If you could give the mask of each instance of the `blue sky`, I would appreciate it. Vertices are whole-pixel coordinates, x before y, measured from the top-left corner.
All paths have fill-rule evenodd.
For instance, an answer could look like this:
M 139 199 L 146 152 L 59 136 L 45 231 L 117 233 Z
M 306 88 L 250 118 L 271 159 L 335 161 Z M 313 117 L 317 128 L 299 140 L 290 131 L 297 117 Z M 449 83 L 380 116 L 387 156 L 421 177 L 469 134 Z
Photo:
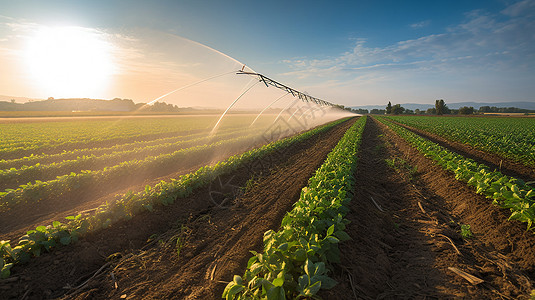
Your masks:
M 121 33 L 137 29 L 146 29 L 173 34 L 201 43 L 225 53 L 248 65 L 257 71 L 317 97 L 346 105 L 381 104 L 389 100 L 396 103 L 432 103 L 436 99 L 444 99 L 448 102 L 474 101 L 485 102 L 520 101 L 535 101 L 535 0 L 515 1 L 498 0 L 476 1 L 210 1 L 2 1 L 0 3 L 0 15 L 17 21 L 59 26 L 77 26 Z

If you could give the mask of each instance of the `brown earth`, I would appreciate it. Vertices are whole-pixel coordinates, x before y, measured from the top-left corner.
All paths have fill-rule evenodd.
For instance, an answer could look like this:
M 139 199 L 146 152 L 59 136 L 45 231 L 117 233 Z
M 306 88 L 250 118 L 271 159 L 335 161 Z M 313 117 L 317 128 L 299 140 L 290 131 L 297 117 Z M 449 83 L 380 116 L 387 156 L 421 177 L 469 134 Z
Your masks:
M 132 220 L 119 223 L 108 229 L 88 235 L 80 242 L 34 259 L 27 264 L 13 267 L 13 275 L 8 283 L 0 281 L 0 298 L 37 299 L 63 297 L 67 299 L 116 298 L 124 294 L 127 298 L 160 299 L 172 298 L 211 299 L 219 298 L 225 286 L 222 282 L 231 280 L 233 274 L 241 274 L 252 249 L 261 250 L 263 233 L 269 229 L 277 229 L 284 215 L 298 198 L 301 190 L 345 132 L 354 121 L 347 121 L 328 131 L 258 161 L 216 181 L 211 186 L 199 190 L 193 196 L 179 200 L 173 205 L 135 216 Z M 211 194 L 216 204 L 234 194 L 239 196 L 220 208 L 209 199 Z M 247 188 L 244 195 L 236 194 L 238 186 Z
M 331 291 L 323 292 L 323 298 L 330 299 L 528 299 L 535 282 L 535 234 L 525 231 L 525 224 L 507 220 L 508 212 L 493 205 L 489 200 L 476 194 L 466 185 L 455 180 L 453 175 L 448 173 L 420 154 L 402 139 L 383 125 L 373 119 L 366 127 L 359 157 L 354 198 L 351 203 L 351 212 L 346 216 L 351 222 L 347 230 L 353 240 L 341 244 L 342 264 L 335 266 L 333 277 L 341 283 Z M 455 268 L 480 278 L 484 282 L 474 285 L 447 268 Z M 464 239 L 460 233 L 462 224 L 469 225 L 473 237 Z
M 483 151 L 473 147 L 467 144 L 456 142 L 428 132 L 396 122 L 395 123 L 408 129 L 419 135 L 432 141 L 450 150 L 473 160 L 481 164 L 485 164 L 494 170 L 498 170 L 504 174 L 509 176 L 521 179 L 527 182 L 535 181 L 535 168 L 526 165 L 503 157 L 499 155 Z

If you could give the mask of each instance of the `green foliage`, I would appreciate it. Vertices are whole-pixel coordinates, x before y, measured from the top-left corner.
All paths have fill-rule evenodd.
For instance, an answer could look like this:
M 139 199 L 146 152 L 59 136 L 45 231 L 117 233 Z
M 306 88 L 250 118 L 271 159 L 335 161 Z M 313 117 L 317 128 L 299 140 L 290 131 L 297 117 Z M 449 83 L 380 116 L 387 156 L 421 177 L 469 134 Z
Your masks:
M 226 299 L 269 299 L 318 298 L 317 294 L 320 289 L 331 289 L 337 282 L 328 276 L 330 264 L 340 262 L 340 254 L 338 243 L 350 239 L 349 235 L 344 231 L 348 222 L 343 216 L 349 211 L 347 205 L 352 197 L 351 192 L 355 184 L 353 176 L 357 162 L 357 153 L 360 145 L 362 133 L 367 117 L 361 117 L 345 134 L 303 190 L 293 209 L 283 218 L 279 232 L 271 230 L 264 233 L 264 249 L 262 253 L 252 252 L 254 256 L 249 259 L 244 276 L 235 275 L 233 281 L 227 285 L 222 296 Z
M 181 225 L 180 231 L 179 234 L 176 235 L 176 240 L 175 249 L 177 256 L 178 257 L 179 257 L 182 249 L 185 244 L 186 232 L 187 231 L 189 231 L 189 228 L 184 225 Z
M 21 237 L 17 246 L 12 247 L 8 241 L 0 241 L 0 270 L 2 278 L 7 278 L 10 274 L 10 268 L 16 263 L 25 263 L 33 256 L 40 256 L 43 251 L 49 251 L 54 247 L 61 245 L 67 245 L 76 242 L 80 236 L 86 233 L 88 229 L 88 220 L 82 219 L 81 215 L 66 217 L 70 221 L 65 224 L 55 220 L 52 225 L 44 226 L 38 226 L 35 230 L 31 230 Z
M 474 114 L 474 109 L 475 108 L 471 107 L 464 106 L 459 108 L 458 113 L 462 115 L 470 115 Z
M 439 99 L 441 100 L 436 100 L 435 105 L 435 113 L 438 115 L 449 114 L 450 112 L 449 108 L 447 106 L 444 101 L 445 100 Z
M 4 158 L 22 154 L 26 155 L 46 153 L 90 147 L 112 145 L 147 140 L 155 137 L 176 136 L 187 131 L 205 129 L 209 130 L 217 116 L 212 117 L 180 118 L 158 118 L 124 119 L 119 122 L 115 120 L 96 120 L 48 122 L 8 123 L 0 124 L 0 131 L 3 137 L 0 141 L 0 157 Z
M 410 181 L 411 180 L 413 180 L 417 172 L 417 166 L 411 166 L 408 162 L 401 158 L 394 157 L 391 159 L 385 159 L 386 164 L 397 172 L 401 174 L 406 173 L 404 172 L 408 173 Z
M 252 177 L 247 180 L 244 187 L 241 187 L 242 192 L 245 193 L 251 190 L 255 185 L 256 184 L 257 178 L 253 175 Z
M 403 114 L 405 110 L 405 108 L 404 108 L 399 104 L 394 104 L 396 105 L 392 106 L 392 111 L 391 109 L 392 114 L 396 115 Z
M 246 135 L 252 137 L 260 133 L 259 131 L 251 132 L 240 129 L 234 129 L 229 131 L 221 132 L 216 136 L 210 136 L 205 133 L 201 136 L 193 135 L 190 139 L 186 136 L 158 139 L 156 145 L 153 141 L 123 145 L 119 145 L 109 148 L 102 148 L 78 149 L 71 151 L 65 151 L 60 154 L 52 155 L 38 155 L 23 159 L 4 161 L 0 161 L 0 165 L 8 165 L 13 166 L 19 165 L 21 162 L 25 164 L 18 168 L 12 167 L 8 169 L 0 170 L 0 188 L 13 187 L 38 180 L 43 181 L 52 180 L 59 176 L 65 175 L 72 172 L 79 173 L 83 170 L 97 171 L 115 166 L 125 162 L 137 160 L 138 164 L 144 163 L 150 156 L 156 159 L 160 156 L 176 152 L 178 150 L 183 150 L 180 152 L 187 152 L 189 146 L 192 153 L 199 149 L 193 146 L 216 142 L 235 138 Z M 48 160 L 61 158 L 61 161 L 46 163 Z M 28 165 L 29 162 L 40 161 L 32 165 Z M 77 155 L 73 157 L 73 152 Z M 65 159 L 69 157 L 73 159 Z M 99 172 L 91 172 L 96 174 Z
M 463 239 L 467 239 L 473 237 L 473 235 L 470 228 L 470 225 L 466 224 L 461 224 L 461 237 L 462 235 Z
M 390 101 L 389 101 L 386 107 L 386 114 L 392 114 L 392 105 Z
M 152 156 L 147 156 L 143 158 L 124 161 L 118 164 L 95 171 L 83 170 L 78 173 L 71 172 L 70 174 L 59 176 L 55 179 L 47 181 L 24 184 L 16 189 L 10 189 L 0 193 L 0 207 L 6 209 L 21 203 L 29 203 L 42 201 L 57 197 L 57 195 L 78 194 L 85 189 L 94 187 L 95 184 L 104 184 L 118 178 L 125 179 L 147 171 L 156 172 L 170 166 L 182 162 L 186 159 L 191 159 L 205 156 L 219 149 L 225 149 L 230 145 L 238 143 L 251 143 L 257 138 L 258 134 L 253 133 L 248 135 L 225 139 L 208 144 L 181 149 L 170 152 Z M 23 170 L 35 170 L 35 176 L 50 169 L 54 170 L 54 173 L 65 169 L 61 166 L 71 167 L 72 160 L 60 163 L 43 166 L 38 165 L 21 169 L 4 172 L 0 171 L 0 178 L 13 176 L 17 178 L 25 178 L 28 174 Z M 113 153 L 102 158 L 88 157 L 74 161 L 75 165 L 79 161 L 90 164 L 97 163 L 102 160 L 108 160 L 108 157 L 113 157 L 112 161 L 117 159 Z
M 435 161 L 443 168 L 455 174 L 455 178 L 466 183 L 474 188 L 476 193 L 484 195 L 488 198 L 493 199 L 493 203 L 503 208 L 507 208 L 511 211 L 510 220 L 516 220 L 527 223 L 527 230 L 532 229 L 535 218 L 535 189 L 522 180 L 504 175 L 500 172 L 496 171 L 491 171 L 489 167 L 462 156 L 424 138 L 388 120 L 387 118 L 382 117 L 377 119 L 384 123 L 426 156 Z

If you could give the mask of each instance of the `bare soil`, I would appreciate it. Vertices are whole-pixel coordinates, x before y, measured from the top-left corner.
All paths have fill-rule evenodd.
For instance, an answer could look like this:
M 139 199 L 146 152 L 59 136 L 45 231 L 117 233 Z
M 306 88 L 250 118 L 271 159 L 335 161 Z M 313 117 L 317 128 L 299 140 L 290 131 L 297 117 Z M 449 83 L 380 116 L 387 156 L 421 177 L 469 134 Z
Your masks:
M 493 205 L 489 200 L 476 194 L 464 184 L 455 180 L 453 175 L 445 171 L 420 154 L 402 139 L 377 121 L 371 120 L 365 129 L 363 142 L 359 157 L 355 194 L 348 217 L 351 222 L 347 230 L 353 240 L 341 244 L 342 264 L 335 266 L 334 278 L 341 283 L 334 289 L 322 294 L 327 299 L 528 299 L 535 282 L 535 234 L 525 231 L 525 225 L 507 220 L 508 212 Z M 482 279 L 482 283 L 472 284 L 448 268 L 455 268 Z M 461 234 L 461 225 L 470 225 L 471 238 L 463 238 Z
M 141 214 L 128 221 L 116 224 L 110 228 L 87 236 L 80 242 L 34 259 L 27 264 L 13 267 L 13 282 L 0 282 L 0 299 L 44 299 L 62 297 L 69 299 L 94 299 L 118 298 L 123 295 L 129 299 L 182 299 L 219 299 L 225 285 L 224 281 L 230 281 L 234 274 L 242 273 L 245 265 L 250 256 L 249 250 L 262 250 L 262 234 L 269 229 L 277 229 L 284 215 L 298 198 L 301 190 L 354 120 L 345 122 L 326 132 L 244 167 L 200 190 L 189 198 L 177 200 L 174 205 L 157 209 L 153 212 Z M 235 193 L 236 187 L 247 187 L 244 194 Z M 213 201 L 217 203 L 228 198 L 232 199 L 219 208 Z

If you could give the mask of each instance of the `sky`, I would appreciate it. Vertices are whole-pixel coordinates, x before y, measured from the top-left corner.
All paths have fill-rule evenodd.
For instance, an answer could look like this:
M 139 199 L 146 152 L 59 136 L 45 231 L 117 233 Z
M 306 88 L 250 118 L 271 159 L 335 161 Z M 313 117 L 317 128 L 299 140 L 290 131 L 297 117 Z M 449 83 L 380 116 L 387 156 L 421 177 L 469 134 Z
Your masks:
M 223 93 L 238 95 L 254 83 L 231 72 L 244 64 L 249 68 L 315 97 L 347 106 L 383 104 L 389 101 L 396 103 L 434 103 L 434 99 L 443 99 L 448 103 L 468 101 L 483 102 L 535 101 L 535 0 L 370 1 L 226 1 L 208 0 L 144 1 L 139 0 L 117 1 L 54 1 L 0 0 L 0 62 L 3 70 L 0 75 L 0 95 L 40 98 L 55 97 L 128 98 L 138 102 L 147 102 L 176 89 L 222 74 L 231 73 L 189 89 L 180 90 L 174 101 L 192 99 L 199 105 L 214 105 L 213 100 Z M 273 91 L 262 92 L 257 84 L 256 95 L 268 99 L 280 95 Z

